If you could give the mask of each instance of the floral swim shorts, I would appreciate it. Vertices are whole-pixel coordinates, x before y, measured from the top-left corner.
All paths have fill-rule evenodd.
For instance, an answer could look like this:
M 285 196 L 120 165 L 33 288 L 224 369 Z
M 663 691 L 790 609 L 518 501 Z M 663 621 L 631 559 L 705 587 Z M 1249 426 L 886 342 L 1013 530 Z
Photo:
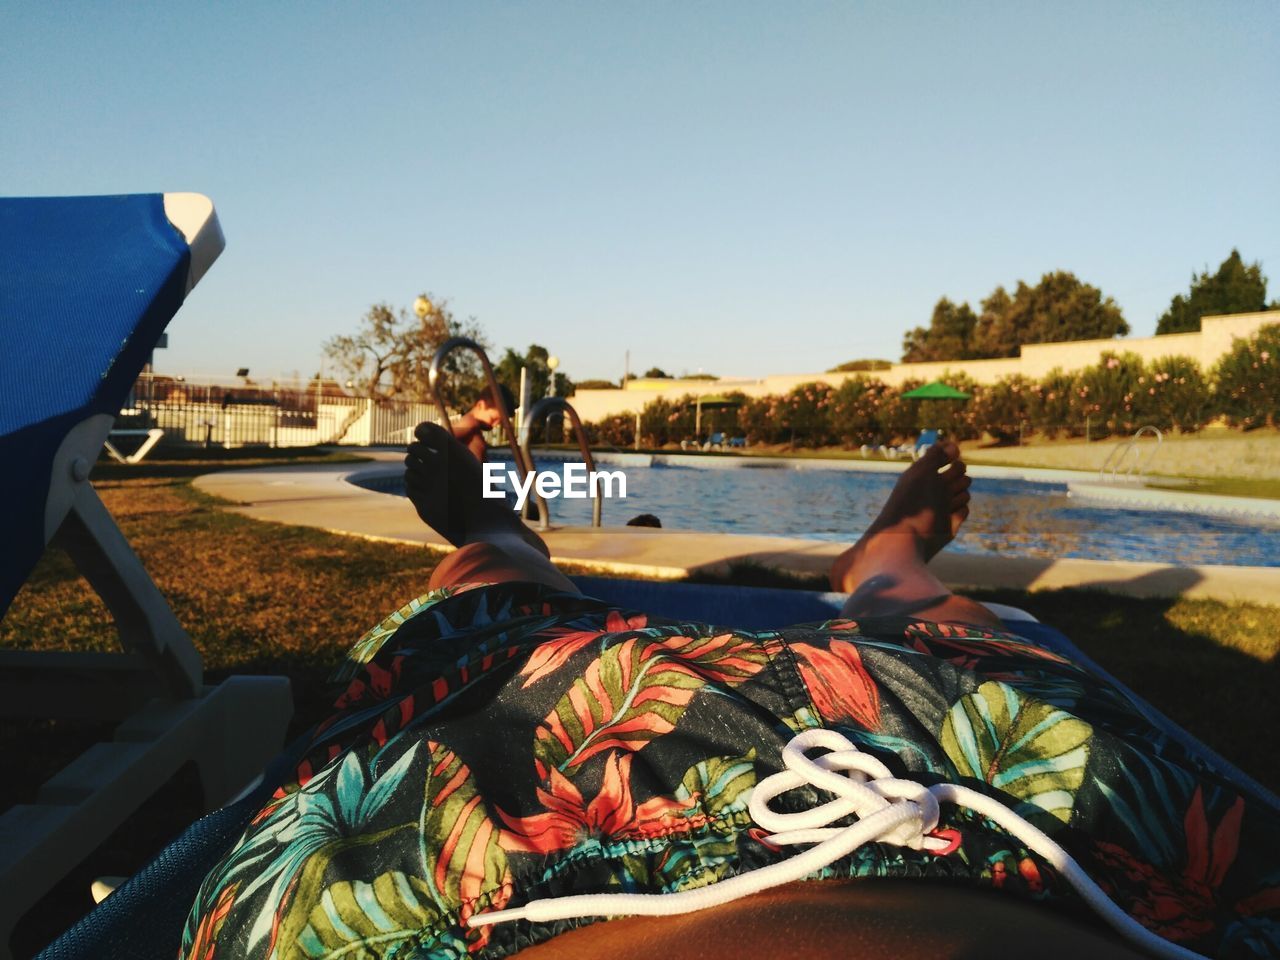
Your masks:
M 798 731 L 834 729 L 903 778 L 964 785 L 996 798 L 1053 838 L 1130 917 L 1161 936 L 1211 956 L 1271 956 L 1280 951 L 1280 823 L 1274 811 L 1253 806 L 1181 746 L 1153 728 L 1119 691 L 1076 665 L 1012 634 L 898 618 L 842 620 L 760 632 L 661 619 L 531 583 L 451 587 L 413 601 L 362 638 L 336 674 L 345 687 L 329 716 L 311 731 L 305 758 L 204 882 L 184 932 L 182 956 L 194 960 L 347 957 L 443 958 L 507 956 L 590 920 L 467 924 L 476 915 L 537 900 L 586 893 L 667 893 L 704 887 L 788 857 L 752 820 L 747 801 L 756 784 L 782 768 L 781 749 Z M 830 864 L 812 878 L 919 877 L 995 888 L 1007 895 L 1065 904 L 1079 899 L 1053 867 L 987 818 L 946 804 L 926 850 L 873 842 Z M 808 786 L 778 799 L 781 808 L 805 809 L 830 797 Z

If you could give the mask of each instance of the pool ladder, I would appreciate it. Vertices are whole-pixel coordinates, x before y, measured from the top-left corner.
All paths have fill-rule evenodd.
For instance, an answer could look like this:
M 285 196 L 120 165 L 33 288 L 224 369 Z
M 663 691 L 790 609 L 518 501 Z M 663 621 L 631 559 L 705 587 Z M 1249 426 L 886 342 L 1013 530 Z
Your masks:
M 533 422 L 558 410 L 568 415 L 589 477 L 596 473 L 586 432 L 576 411 L 565 397 L 548 397 L 535 402 L 523 415 L 519 433 L 514 430 L 504 404 L 499 403 L 499 421 L 515 464 L 520 483 L 524 484 L 528 475 L 534 472 L 531 450 L 531 433 Z M 451 431 L 451 422 L 443 393 L 442 372 L 444 362 L 450 354 L 459 349 L 469 350 L 480 360 L 487 385 L 496 399 L 501 397 L 498 382 L 484 348 L 471 338 L 453 337 L 442 344 L 433 357 L 429 372 L 429 385 L 444 428 Z M 539 515 L 539 530 L 550 530 L 550 512 L 546 501 L 533 483 L 522 511 L 523 518 L 528 519 L 530 503 L 536 503 Z M 592 503 L 592 527 L 602 527 L 602 501 L 597 477 Z
M 1162 432 L 1154 426 L 1148 425 L 1137 430 L 1132 437 L 1117 444 L 1108 456 L 1099 472 L 1100 479 L 1104 482 L 1116 482 L 1122 475 L 1126 481 L 1143 482 L 1151 461 L 1158 451 L 1163 439 Z M 1139 442 L 1144 435 L 1153 435 L 1156 441 L 1144 459 L 1140 458 L 1140 446 Z

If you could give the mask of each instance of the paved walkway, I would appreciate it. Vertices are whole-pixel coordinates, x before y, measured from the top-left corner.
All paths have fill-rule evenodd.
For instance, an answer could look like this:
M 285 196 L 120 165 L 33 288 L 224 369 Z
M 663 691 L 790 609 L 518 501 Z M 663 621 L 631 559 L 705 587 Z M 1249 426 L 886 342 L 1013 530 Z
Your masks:
M 219 472 L 196 479 L 197 488 L 230 501 L 228 509 L 259 520 L 315 527 L 341 534 L 448 549 L 448 544 L 420 521 L 407 498 L 375 492 L 346 481 L 357 474 L 387 476 L 399 472 L 399 454 L 375 454 L 376 463 L 273 468 Z M 724 572 L 734 563 L 746 562 L 800 574 L 824 574 L 845 545 L 811 540 L 624 527 L 563 527 L 543 534 L 554 560 L 607 572 L 659 578 L 680 578 L 697 571 Z M 1126 595 L 1162 597 L 1184 596 L 1280 604 L 1280 568 L 1208 566 L 1183 567 L 1160 564 L 953 554 L 944 551 L 933 562 L 933 570 L 953 589 L 983 587 L 1033 590 L 1083 586 Z
M 1087 482 L 1070 482 L 1068 486 L 1069 496 L 1082 502 L 1121 507 L 1202 513 L 1246 520 L 1252 518 L 1280 520 L 1280 501 L 1268 499 L 1185 492 L 1118 483 L 1101 483 L 1095 478 Z

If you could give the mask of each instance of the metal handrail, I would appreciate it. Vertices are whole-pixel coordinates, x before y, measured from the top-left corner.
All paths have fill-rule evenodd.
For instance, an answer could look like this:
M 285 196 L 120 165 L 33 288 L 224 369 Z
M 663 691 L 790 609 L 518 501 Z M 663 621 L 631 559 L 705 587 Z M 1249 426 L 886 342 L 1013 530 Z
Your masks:
M 443 427 L 452 433 L 452 427 L 442 389 L 441 370 L 444 359 L 457 348 L 469 349 L 480 359 L 486 382 L 493 395 L 499 411 L 499 420 L 511 451 L 521 485 L 533 470 L 532 457 L 526 459 L 505 407 L 495 374 L 484 348 L 474 340 L 464 337 L 453 337 L 443 343 L 434 354 L 429 371 L 429 385 L 441 417 Z M 522 514 L 527 518 L 529 502 L 537 501 L 541 516 L 541 530 L 549 529 L 547 503 L 530 483 L 530 496 L 526 499 Z
M 521 428 L 521 438 L 527 456 L 532 463 L 532 456 L 529 450 L 532 424 L 540 417 L 544 416 L 554 410 L 560 410 L 568 415 L 574 433 L 589 477 L 593 478 L 594 486 L 592 500 L 592 527 L 602 527 L 602 499 L 599 488 L 600 478 L 594 476 L 596 471 L 585 429 L 576 411 L 565 397 L 547 397 L 538 401 L 525 413 Z M 542 517 L 543 529 L 547 529 L 548 519 L 544 503 L 539 505 L 543 512 Z
M 1158 451 L 1163 439 L 1162 431 L 1152 425 L 1147 425 L 1138 429 L 1132 437 L 1118 444 L 1108 455 L 1099 472 L 1099 478 L 1105 482 L 1108 478 L 1108 469 L 1110 469 L 1110 480 L 1117 480 L 1121 468 L 1126 462 L 1131 454 L 1137 454 L 1141 437 L 1149 433 L 1155 436 L 1156 442 L 1144 461 L 1136 461 L 1125 470 L 1125 477 L 1136 476 L 1139 481 L 1143 480 L 1150 462 Z M 1116 462 L 1112 465 L 1114 458 Z

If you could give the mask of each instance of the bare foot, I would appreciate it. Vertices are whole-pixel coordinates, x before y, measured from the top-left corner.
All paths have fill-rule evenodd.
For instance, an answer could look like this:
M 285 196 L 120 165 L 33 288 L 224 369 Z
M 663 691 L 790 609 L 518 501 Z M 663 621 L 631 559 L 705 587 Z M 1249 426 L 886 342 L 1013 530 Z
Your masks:
M 482 496 L 483 475 L 479 461 L 446 430 L 436 424 L 423 422 L 415 430 L 416 441 L 410 445 L 404 463 L 407 494 L 422 520 L 455 546 L 498 538 L 504 535 L 516 535 L 546 556 L 550 554 L 542 538 L 524 524 L 504 499 L 490 499 Z
M 895 548 L 900 549 L 904 542 L 909 544 L 925 564 L 954 538 L 969 513 L 970 487 L 971 481 L 957 446 L 953 441 L 945 440 L 932 446 L 901 475 L 880 514 L 855 545 L 839 557 L 833 564 L 830 577 L 833 589 L 851 592 L 864 578 L 861 570 L 868 553 L 873 553 L 891 539 Z

